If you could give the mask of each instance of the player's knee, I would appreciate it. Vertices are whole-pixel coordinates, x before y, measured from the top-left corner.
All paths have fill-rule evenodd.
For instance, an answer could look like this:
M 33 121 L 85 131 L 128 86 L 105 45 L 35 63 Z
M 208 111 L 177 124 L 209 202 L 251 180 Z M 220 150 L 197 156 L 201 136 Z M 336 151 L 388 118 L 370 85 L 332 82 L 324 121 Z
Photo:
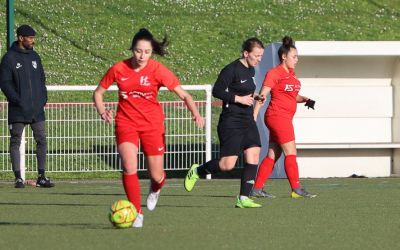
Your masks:
M 128 165 L 124 167 L 123 170 L 124 174 L 129 175 L 136 174 L 137 172 L 137 167 L 133 166 L 130 166 Z
M 221 161 L 220 160 L 219 165 L 220 170 L 224 172 L 225 171 L 229 171 L 233 169 L 235 165 L 236 162 L 233 162 L 233 163 L 229 161 Z
M 223 172 L 232 170 L 234 168 L 234 164 L 233 166 L 229 165 L 225 165 L 227 164 L 223 165 L 220 165 L 220 170 L 223 171 Z
M 237 156 L 227 156 L 220 158 L 220 159 L 218 163 L 219 165 L 219 169 L 222 171 L 228 171 L 232 170 L 235 166 L 237 160 Z
M 259 162 L 259 154 L 255 155 L 251 155 L 250 157 L 246 157 L 246 163 L 251 164 L 258 164 Z

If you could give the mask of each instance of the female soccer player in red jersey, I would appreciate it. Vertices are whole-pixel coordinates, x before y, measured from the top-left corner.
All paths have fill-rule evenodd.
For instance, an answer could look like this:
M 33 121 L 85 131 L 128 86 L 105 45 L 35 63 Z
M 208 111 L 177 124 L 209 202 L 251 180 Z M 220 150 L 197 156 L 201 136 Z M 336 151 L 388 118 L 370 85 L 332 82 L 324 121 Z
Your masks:
M 178 79 L 169 69 L 159 62 L 151 58 L 153 53 L 164 56 L 167 43 L 166 37 L 162 42 L 158 42 L 147 29 L 141 29 L 133 37 L 131 48 L 133 54 L 131 58 L 118 62 L 110 68 L 101 80 L 93 95 L 96 108 L 101 118 L 111 124 L 113 117 L 113 112 L 104 108 L 103 95 L 112 84 L 116 81 L 119 91 L 119 100 L 115 120 L 115 132 L 117 148 L 122 161 L 123 169 L 122 181 L 127 197 L 134 205 L 139 214 L 132 227 L 143 227 L 143 217 L 141 206 L 140 187 L 137 174 L 138 162 L 137 158 L 139 141 L 146 157 L 151 183 L 147 200 L 147 206 L 150 211 L 154 210 L 159 197 L 160 191 L 164 184 L 166 176 L 163 166 L 163 156 L 165 151 L 164 116 L 161 106 L 157 99 L 158 89 L 163 86 L 174 92 L 187 106 L 193 116 L 193 120 L 200 129 L 204 126 L 204 119 L 199 113 L 191 96 L 182 88 Z
M 270 133 L 270 137 L 268 153 L 260 165 L 254 187 L 252 192 L 252 196 L 273 198 L 274 196 L 264 191 L 263 187 L 266 181 L 269 177 L 276 161 L 281 156 L 282 150 L 285 156 L 284 166 L 286 174 L 292 189 L 291 198 L 298 198 L 302 197 L 311 198 L 317 196 L 304 190 L 300 185 L 298 167 L 296 157 L 297 153 L 296 148 L 294 130 L 292 121 L 297 107 L 297 103 L 304 103 L 309 108 L 314 108 L 315 101 L 298 94 L 301 87 L 300 81 L 297 78 L 294 69 L 298 61 L 298 54 L 292 38 L 285 36 L 282 40 L 282 46 L 278 49 L 278 54 L 281 64 L 267 72 L 261 89 L 259 95 L 264 97 L 271 93 L 271 100 L 269 105 L 265 114 L 265 123 Z M 254 118 L 255 120 L 263 103 L 257 102 L 254 109 Z
M 213 96 L 223 101 L 223 109 L 218 122 L 218 135 L 220 143 L 220 158 L 211 160 L 201 165 L 193 164 L 186 176 L 184 186 L 188 192 L 192 191 L 195 184 L 199 177 L 223 171 L 229 171 L 233 169 L 239 156 L 243 151 L 245 161 L 244 167 L 241 178 L 240 193 L 236 201 L 236 207 L 243 208 L 257 208 L 262 206 L 249 198 L 257 172 L 257 167 L 261 145 L 260 138 L 256 124 L 253 118 L 253 105 L 256 98 L 253 96 L 256 86 L 254 80 L 255 70 L 254 68 L 261 60 L 264 50 L 262 42 L 256 38 L 249 38 L 242 44 L 242 57 L 227 65 L 221 72 L 213 88 Z

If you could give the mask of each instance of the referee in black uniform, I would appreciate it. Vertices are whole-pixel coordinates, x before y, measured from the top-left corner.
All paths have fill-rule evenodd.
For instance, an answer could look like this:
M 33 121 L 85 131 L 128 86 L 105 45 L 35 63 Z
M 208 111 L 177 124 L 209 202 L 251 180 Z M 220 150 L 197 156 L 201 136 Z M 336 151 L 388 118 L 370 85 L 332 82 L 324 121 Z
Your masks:
M 248 197 L 253 187 L 257 171 L 261 146 L 260 138 L 253 114 L 253 108 L 254 100 L 257 99 L 263 103 L 264 98 L 254 98 L 254 92 L 257 86 L 254 80 L 255 72 L 254 67 L 261 61 L 264 50 L 264 46 L 260 40 L 256 38 L 250 38 L 242 43 L 242 56 L 222 69 L 216 82 L 213 88 L 213 96 L 223 101 L 223 109 L 219 119 L 218 128 L 218 135 L 220 143 L 220 158 L 211 160 L 200 166 L 194 163 L 186 175 L 184 186 L 190 193 L 199 177 L 220 172 L 229 171 L 233 169 L 240 154 L 244 152 L 245 163 L 241 179 L 240 194 L 237 198 L 236 207 L 243 208 L 256 208 L 261 206 Z

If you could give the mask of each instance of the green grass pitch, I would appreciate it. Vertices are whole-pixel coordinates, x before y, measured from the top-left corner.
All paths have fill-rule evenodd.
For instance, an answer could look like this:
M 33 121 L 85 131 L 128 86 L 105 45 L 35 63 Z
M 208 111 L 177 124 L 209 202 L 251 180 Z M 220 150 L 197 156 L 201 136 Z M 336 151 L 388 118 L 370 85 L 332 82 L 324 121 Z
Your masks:
M 260 209 L 234 209 L 235 200 L 239 187 L 239 179 L 221 180 L 201 180 L 190 194 L 183 189 L 183 179 L 169 179 L 163 190 L 156 211 L 150 212 L 144 207 L 148 184 L 147 180 L 142 182 L 142 202 L 145 217 L 143 229 L 114 229 L 108 221 L 106 215 L 112 202 L 125 197 L 122 186 L 119 181 L 96 181 L 58 182 L 54 189 L 41 189 L 28 186 L 24 189 L 15 189 L 12 182 L 0 182 L 0 246 L 9 246 L 9 249 L 400 249 L 400 194 L 400 183 L 398 178 L 351 179 L 306 179 L 301 182 L 310 191 L 318 194 L 317 199 L 289 199 L 290 190 L 286 180 L 276 179 L 268 181 L 268 191 L 277 195 L 277 199 L 257 199 L 264 207 Z
M 158 40 L 167 34 L 171 42 L 168 48 L 168 55 L 164 58 L 157 58 L 173 71 L 185 85 L 202 84 L 213 84 L 222 68 L 240 55 L 241 44 L 246 38 L 257 36 L 266 44 L 279 41 L 285 35 L 290 35 L 297 41 L 398 41 L 400 37 L 400 23 L 399 0 L 262 0 L 223 0 L 115 0 L 111 1 L 97 0 L 84 1 L 80 0 L 30 0 L 18 1 L 14 0 L 15 25 L 31 24 L 37 32 L 37 45 L 34 49 L 41 55 L 46 73 L 47 85 L 97 85 L 103 75 L 112 64 L 131 55 L 128 50 L 134 33 L 143 27 L 148 27 Z M 0 38 L 0 54 L 5 53 L 6 35 L 6 1 L 2 1 L 2 9 L 0 16 Z M 88 97 L 76 94 L 73 98 L 67 94 L 58 94 L 49 95 L 49 101 L 60 100 L 83 99 Z

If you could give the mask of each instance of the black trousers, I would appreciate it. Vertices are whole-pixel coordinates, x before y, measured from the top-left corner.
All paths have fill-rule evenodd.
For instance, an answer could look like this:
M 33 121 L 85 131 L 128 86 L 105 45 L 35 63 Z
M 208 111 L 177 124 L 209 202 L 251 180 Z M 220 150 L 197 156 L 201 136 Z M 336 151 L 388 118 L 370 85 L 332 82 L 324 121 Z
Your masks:
M 45 125 L 45 120 L 40 122 L 35 122 L 29 124 L 33 132 L 33 135 L 36 142 L 36 153 L 38 168 L 39 172 L 45 170 L 46 158 L 47 147 Z M 13 171 L 20 171 L 20 154 L 19 150 L 21 143 L 21 138 L 23 130 L 26 124 L 24 123 L 14 123 L 9 125 L 10 132 L 11 136 L 10 141 L 10 150 L 12 167 Z

